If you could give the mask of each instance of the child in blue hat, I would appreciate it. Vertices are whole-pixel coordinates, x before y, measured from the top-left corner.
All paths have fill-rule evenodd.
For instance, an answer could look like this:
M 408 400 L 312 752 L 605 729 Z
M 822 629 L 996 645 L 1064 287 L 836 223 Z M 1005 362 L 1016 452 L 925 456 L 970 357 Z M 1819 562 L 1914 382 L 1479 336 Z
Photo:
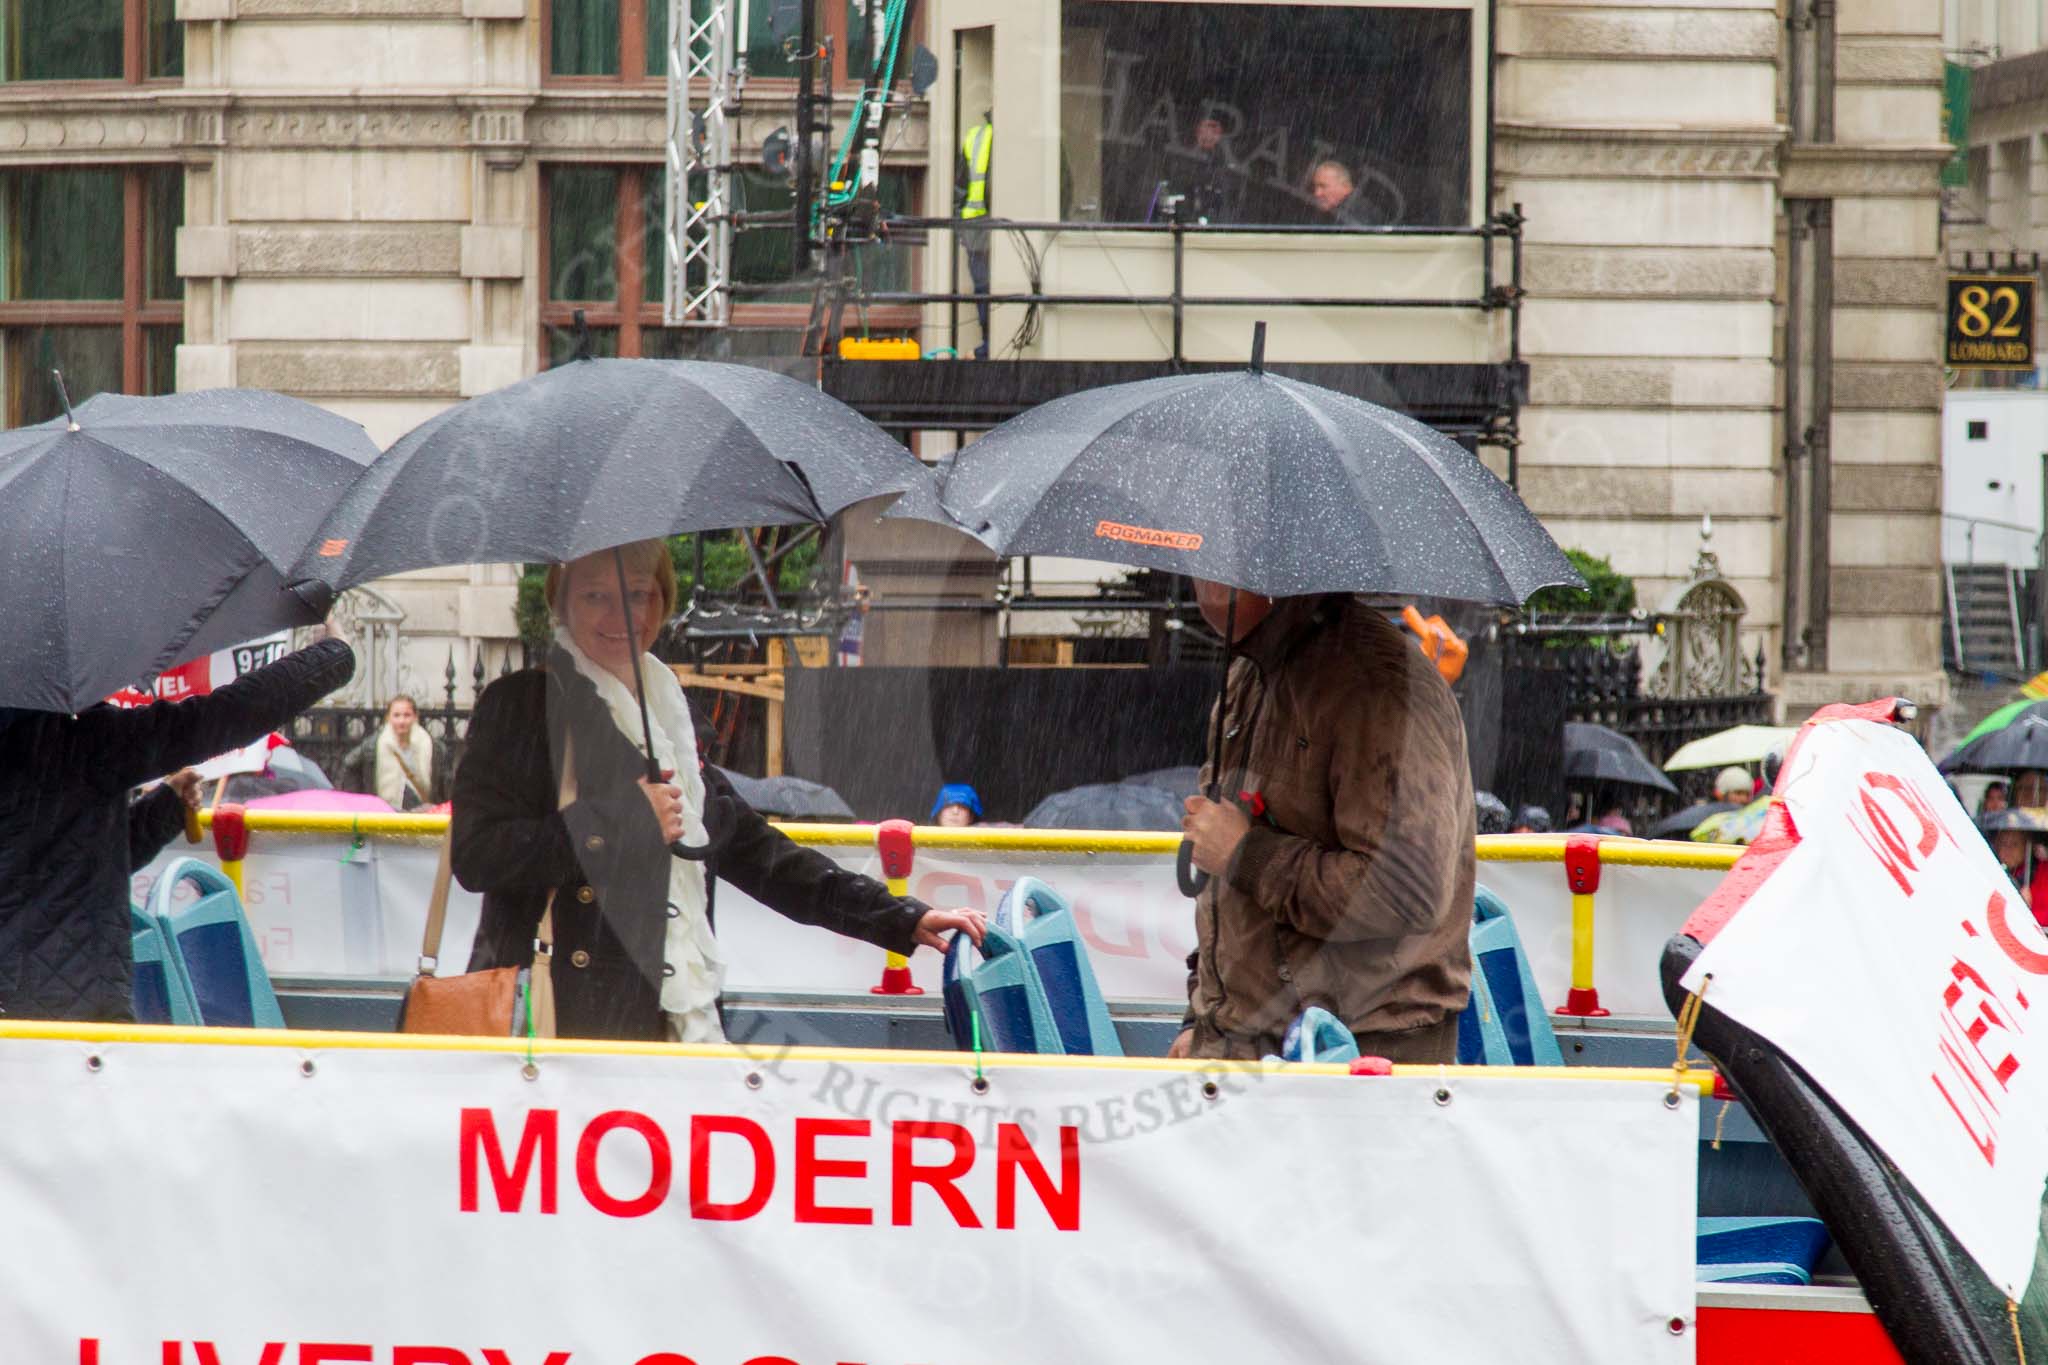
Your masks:
M 979 823 L 982 817 L 982 804 L 977 792 L 970 784 L 950 783 L 941 787 L 931 809 L 930 819 L 933 824 L 943 827 L 966 827 Z

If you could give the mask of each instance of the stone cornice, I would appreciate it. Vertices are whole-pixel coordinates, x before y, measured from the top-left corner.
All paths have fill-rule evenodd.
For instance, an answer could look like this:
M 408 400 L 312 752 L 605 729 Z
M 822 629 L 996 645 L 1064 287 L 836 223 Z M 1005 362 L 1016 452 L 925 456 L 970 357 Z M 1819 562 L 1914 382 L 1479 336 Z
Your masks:
M 232 12 L 225 17 L 245 20 L 377 18 L 439 20 L 466 18 L 464 0 L 232 0 Z
M 1777 57 L 1779 21 L 1770 10 L 1736 12 L 1556 9 L 1527 5 L 1510 7 L 1502 12 L 1500 52 L 1509 57 L 1664 59 L 1772 62 Z
M 1524 123 L 1503 120 L 1496 124 L 1496 168 L 1502 174 L 1528 178 L 1651 178 L 1776 179 L 1784 132 L 1782 128 L 1669 131 Z
M 22 91 L 17 87 L 0 87 L 0 160 L 13 164 L 116 159 L 130 161 L 174 160 L 218 142 L 224 97 L 162 88 L 130 87 L 104 91 L 78 85 L 58 91 Z
M 507 90 L 481 89 L 361 93 L 189 90 L 178 87 L 79 86 L 27 91 L 0 85 L 0 159 L 18 164 L 95 159 L 165 160 L 223 150 L 476 150 L 494 167 L 515 167 L 531 154 L 563 158 L 660 159 L 666 137 L 666 98 L 660 89 Z M 929 144 L 927 111 L 920 105 L 891 137 L 886 162 L 897 167 L 922 166 Z M 764 104 L 741 109 L 735 137 L 743 163 L 773 129 L 788 125 L 788 111 Z
M 347 99 L 321 95 L 235 97 L 225 115 L 225 145 L 235 149 L 445 149 L 463 146 L 469 141 L 469 117 L 454 95 L 405 95 Z
M 2048 99 L 2048 50 L 2041 50 L 1992 62 L 1974 69 L 1971 74 L 1971 103 L 1973 115 L 1979 111 L 1987 112 L 2008 106 Z
M 534 154 L 548 157 L 659 156 L 665 144 L 666 97 L 658 90 L 624 92 L 617 90 L 545 88 L 534 99 L 526 120 Z M 740 108 L 734 133 L 739 161 L 746 162 L 772 130 L 788 127 L 792 117 L 786 107 L 763 103 Z M 923 166 L 929 147 L 928 109 L 921 104 L 913 109 L 906 124 L 897 124 L 890 136 L 884 164 L 903 167 Z
M 1781 191 L 1786 198 L 1845 198 L 1883 196 L 1937 195 L 1940 168 L 1953 152 L 1945 143 L 1920 146 L 1879 146 L 1839 143 L 1794 143 L 1785 147 Z

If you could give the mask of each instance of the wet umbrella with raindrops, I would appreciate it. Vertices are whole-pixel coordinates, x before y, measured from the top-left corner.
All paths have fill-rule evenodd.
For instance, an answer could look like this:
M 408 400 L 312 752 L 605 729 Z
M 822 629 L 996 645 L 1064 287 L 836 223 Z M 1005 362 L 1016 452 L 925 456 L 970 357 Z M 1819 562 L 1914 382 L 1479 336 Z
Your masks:
M 179 663 L 283 628 L 319 623 L 333 595 L 321 584 L 287 590 L 288 572 L 315 527 L 378 452 L 361 426 L 303 401 L 258 390 L 223 389 L 153 397 L 101 394 L 52 421 L 0 433 L 0 636 L 0 706 L 75 713 Z

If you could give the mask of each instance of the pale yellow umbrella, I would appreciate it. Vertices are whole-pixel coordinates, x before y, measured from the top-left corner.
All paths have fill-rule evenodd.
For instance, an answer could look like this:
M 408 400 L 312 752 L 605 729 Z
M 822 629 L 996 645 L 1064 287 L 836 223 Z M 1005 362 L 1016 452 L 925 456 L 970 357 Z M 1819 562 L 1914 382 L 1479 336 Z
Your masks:
M 1758 763 L 1774 749 L 1782 749 L 1796 732 L 1796 728 L 1745 724 L 1687 743 L 1672 755 L 1663 766 L 1666 771 L 1688 771 Z

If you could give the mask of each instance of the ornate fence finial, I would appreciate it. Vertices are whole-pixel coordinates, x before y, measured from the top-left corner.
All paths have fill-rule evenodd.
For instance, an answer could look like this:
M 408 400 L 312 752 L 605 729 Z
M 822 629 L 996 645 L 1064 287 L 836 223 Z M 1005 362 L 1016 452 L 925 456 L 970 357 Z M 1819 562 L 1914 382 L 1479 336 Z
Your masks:
M 445 708 L 452 711 L 455 707 L 456 680 L 457 674 L 453 659 L 453 649 L 452 644 L 449 648 L 444 676 Z

